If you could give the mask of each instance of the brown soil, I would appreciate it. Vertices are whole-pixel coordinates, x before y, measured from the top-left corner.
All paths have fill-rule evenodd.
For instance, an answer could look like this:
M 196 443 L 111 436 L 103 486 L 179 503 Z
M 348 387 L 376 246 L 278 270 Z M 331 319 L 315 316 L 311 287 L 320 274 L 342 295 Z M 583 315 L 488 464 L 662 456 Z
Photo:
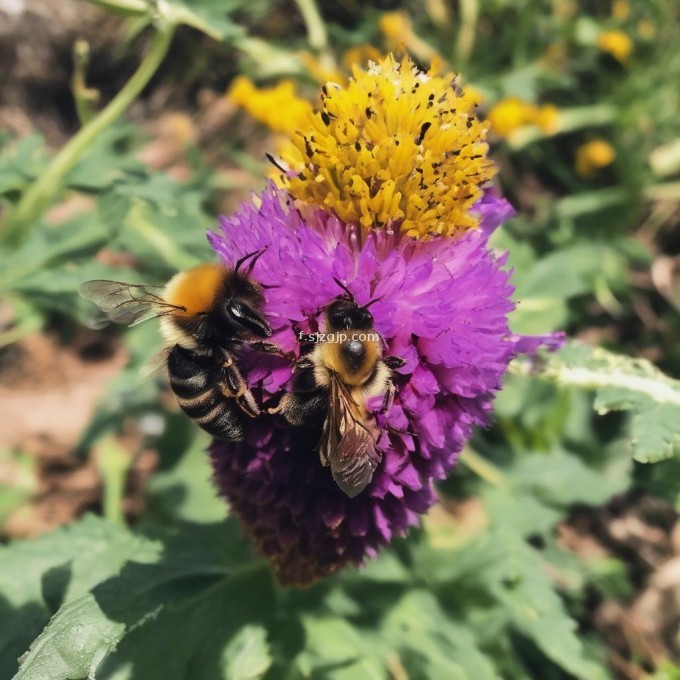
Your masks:
M 33 492 L 27 503 L 10 514 L 2 528 L 2 534 L 12 538 L 36 535 L 72 521 L 86 511 L 101 509 L 101 479 L 94 455 L 79 456 L 74 453 L 84 429 L 92 417 L 98 400 L 104 393 L 107 383 L 125 365 L 126 357 L 118 343 L 100 334 L 82 328 L 67 346 L 59 344 L 54 336 L 34 334 L 5 350 L 0 365 L 0 448 L 18 452 L 34 461 L 33 478 L 28 485 Z M 129 477 L 128 493 L 124 502 L 124 509 L 133 516 L 143 511 L 143 487 L 140 482 L 152 471 L 155 460 L 154 452 L 144 452 L 136 456 Z M 0 467 L 0 482 L 11 486 L 21 472 L 11 458 Z M 139 447 L 126 440 L 128 450 L 137 451 Z

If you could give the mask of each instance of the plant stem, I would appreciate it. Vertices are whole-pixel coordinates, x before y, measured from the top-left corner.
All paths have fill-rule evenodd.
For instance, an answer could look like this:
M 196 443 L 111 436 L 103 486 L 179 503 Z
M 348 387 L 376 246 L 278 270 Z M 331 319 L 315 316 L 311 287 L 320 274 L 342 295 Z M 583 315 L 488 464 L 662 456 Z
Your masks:
M 476 32 L 479 13 L 479 6 L 477 0 L 460 0 L 460 27 L 457 38 L 455 48 L 456 67 L 459 71 L 461 66 L 467 63 L 473 51 L 476 36 Z
M 550 133 L 543 132 L 540 128 L 533 126 L 526 126 L 511 134 L 507 141 L 509 147 L 515 152 L 535 142 L 546 138 L 581 129 L 611 124 L 616 118 L 617 112 L 613 107 L 607 104 L 597 104 L 589 106 L 577 107 L 561 110 L 559 118 L 559 127 Z
M 302 15 L 307 30 L 309 42 L 311 47 L 317 50 L 323 50 L 327 48 L 328 44 L 328 39 L 325 25 L 316 5 L 314 0 L 296 0 L 296 3 Z
M 470 469 L 483 479 L 493 485 L 500 486 L 506 483 L 505 477 L 501 470 L 471 448 L 466 446 L 460 454 L 460 460 Z
M 119 443 L 114 437 L 109 435 L 102 439 L 97 446 L 98 455 L 97 462 L 102 481 L 103 493 L 103 515 L 108 521 L 121 524 L 125 523 L 125 518 L 122 505 L 125 493 L 125 486 L 128 473 L 132 463 L 132 456 Z
M 137 97 L 153 76 L 167 53 L 175 28 L 173 24 L 162 24 L 157 27 L 151 46 L 140 65 L 131 78 L 107 106 L 66 143 L 53 159 L 45 172 L 25 191 L 13 212 L 8 216 L 4 229 L 0 235 L 0 241 L 12 245 L 17 245 L 24 240 L 42 213 L 50 204 L 63 185 L 64 178 L 95 139 L 122 114 Z

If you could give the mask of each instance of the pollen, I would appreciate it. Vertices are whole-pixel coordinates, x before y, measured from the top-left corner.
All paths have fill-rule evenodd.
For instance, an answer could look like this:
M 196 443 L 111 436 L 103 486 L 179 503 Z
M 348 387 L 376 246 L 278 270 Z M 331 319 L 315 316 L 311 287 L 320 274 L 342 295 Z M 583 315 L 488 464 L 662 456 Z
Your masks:
M 377 63 L 369 62 L 368 71 L 355 67 L 347 86 L 329 82 L 322 89 L 320 109 L 313 112 L 292 139 L 293 146 L 284 157 L 292 172 L 278 180 L 297 199 L 335 213 L 345 223 L 360 225 L 364 234 L 373 229 L 384 229 L 423 239 L 438 235 L 457 235 L 478 226 L 478 219 L 470 210 L 483 194 L 483 188 L 495 173 L 494 165 L 487 157 L 486 124 L 476 118 L 477 97 L 464 89 L 456 75 L 441 76 L 421 71 L 407 57 L 399 61 L 390 56 Z

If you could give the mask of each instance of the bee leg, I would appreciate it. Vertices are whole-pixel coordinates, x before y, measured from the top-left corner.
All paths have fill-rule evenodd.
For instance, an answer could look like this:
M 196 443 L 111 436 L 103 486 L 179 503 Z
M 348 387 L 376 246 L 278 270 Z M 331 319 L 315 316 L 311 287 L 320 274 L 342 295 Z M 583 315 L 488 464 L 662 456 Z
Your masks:
M 329 422 L 330 418 L 325 418 L 322 433 L 321 441 L 322 443 L 319 450 L 320 460 L 323 467 L 328 466 L 330 462 L 329 457 L 329 453 L 327 449 L 328 443 L 330 439 L 329 434 L 330 426 Z
M 314 364 L 313 360 L 308 357 L 303 357 L 295 363 L 295 369 L 298 371 L 309 371 L 314 369 Z
M 267 409 L 268 413 L 273 415 L 280 414 L 292 425 L 299 427 L 318 423 L 320 418 L 324 416 L 327 405 L 327 396 L 323 390 L 316 389 L 305 393 L 289 392 L 284 395 L 278 405 L 278 406 Z
M 402 367 L 406 364 L 405 360 L 399 357 L 393 356 L 387 356 L 389 357 L 384 357 L 383 361 L 390 369 L 394 370 Z
M 399 435 L 408 435 L 413 437 L 417 437 L 417 434 L 415 432 L 408 430 L 394 427 L 388 423 L 385 428 L 388 432 Z
M 230 357 L 225 357 L 225 361 L 222 365 L 222 375 L 219 384 L 220 389 L 225 397 L 232 398 L 236 400 L 241 410 L 251 417 L 254 418 L 260 415 L 260 411 L 248 386 Z
M 380 410 L 379 412 L 382 414 L 386 414 L 391 408 L 395 398 L 396 390 L 394 385 L 391 380 L 388 383 Z
M 302 330 L 297 322 L 293 322 L 292 327 L 293 332 L 300 346 L 301 352 L 304 354 L 309 353 L 310 349 L 317 343 L 312 339 L 315 333 L 306 333 Z
M 257 350 L 262 352 L 279 356 L 291 362 L 296 358 L 293 352 L 285 352 L 275 344 L 261 341 L 250 342 L 250 346 Z

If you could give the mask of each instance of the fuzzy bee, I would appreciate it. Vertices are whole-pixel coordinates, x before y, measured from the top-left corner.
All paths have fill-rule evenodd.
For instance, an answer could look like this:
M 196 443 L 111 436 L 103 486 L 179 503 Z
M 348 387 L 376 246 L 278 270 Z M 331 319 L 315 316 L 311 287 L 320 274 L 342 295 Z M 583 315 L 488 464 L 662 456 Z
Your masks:
M 392 378 L 393 370 L 403 365 L 404 361 L 396 357 L 383 357 L 381 337 L 374 328 L 374 319 L 367 305 L 359 306 L 345 285 L 336 281 L 346 292 L 329 304 L 325 311 L 325 332 L 310 352 L 295 364 L 292 391 L 284 395 L 279 405 L 269 412 L 282 414 L 291 425 L 308 426 L 323 421 L 319 449 L 322 465 L 330 465 L 332 476 L 339 487 L 348 497 L 354 497 L 363 491 L 370 482 L 382 458 L 378 443 L 382 432 L 365 404 L 374 397 L 382 397 L 381 413 L 386 413 L 391 407 L 395 394 L 395 387 Z
M 215 437 L 228 440 L 244 439 L 247 419 L 259 416 L 261 411 L 235 363 L 240 350 L 247 344 L 262 351 L 280 353 L 277 347 L 261 340 L 272 335 L 272 329 L 261 311 L 264 300 L 262 288 L 250 275 L 257 259 L 265 250 L 261 250 L 245 256 L 232 268 L 216 263 L 203 264 L 175 275 L 158 295 L 151 286 L 103 280 L 88 281 L 80 286 L 80 294 L 97 305 L 112 322 L 133 326 L 159 316 L 165 347 L 165 358 L 170 385 L 183 411 L 202 428 Z M 249 265 L 244 272 L 244 265 L 249 261 Z

